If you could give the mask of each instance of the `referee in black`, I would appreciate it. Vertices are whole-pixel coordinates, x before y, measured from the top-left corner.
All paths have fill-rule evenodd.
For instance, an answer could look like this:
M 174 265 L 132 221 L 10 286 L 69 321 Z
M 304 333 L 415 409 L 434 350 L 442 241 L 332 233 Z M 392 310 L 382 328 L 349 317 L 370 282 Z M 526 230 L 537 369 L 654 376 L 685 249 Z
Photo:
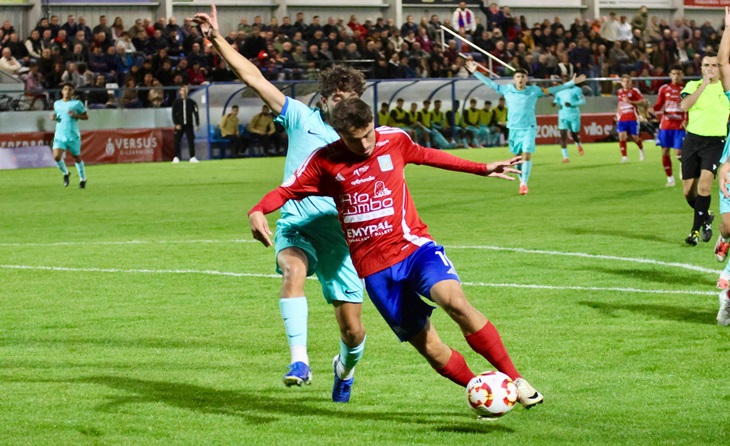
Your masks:
M 681 167 L 684 196 L 689 205 L 694 209 L 694 218 L 692 228 L 689 235 L 685 240 L 688 245 L 696 246 L 701 235 L 702 241 L 707 242 L 712 239 L 712 223 L 715 217 L 710 210 L 712 184 L 721 158 L 728 131 L 728 116 L 730 116 L 730 101 L 720 80 L 720 70 L 716 53 L 707 52 L 702 59 L 701 64 L 702 79 L 688 82 L 681 93 L 682 99 L 681 108 L 688 113 L 687 135 L 683 141 Z

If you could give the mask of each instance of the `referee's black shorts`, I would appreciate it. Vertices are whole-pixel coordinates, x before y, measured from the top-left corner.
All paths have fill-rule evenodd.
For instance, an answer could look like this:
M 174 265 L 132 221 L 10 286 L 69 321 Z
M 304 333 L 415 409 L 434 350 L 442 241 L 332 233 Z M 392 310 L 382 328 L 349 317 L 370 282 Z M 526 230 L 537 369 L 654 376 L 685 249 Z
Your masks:
M 701 170 L 706 170 L 710 171 L 715 175 L 724 149 L 726 137 L 714 136 L 701 136 L 688 132 L 683 142 L 681 159 L 682 179 L 688 179 L 699 178 Z

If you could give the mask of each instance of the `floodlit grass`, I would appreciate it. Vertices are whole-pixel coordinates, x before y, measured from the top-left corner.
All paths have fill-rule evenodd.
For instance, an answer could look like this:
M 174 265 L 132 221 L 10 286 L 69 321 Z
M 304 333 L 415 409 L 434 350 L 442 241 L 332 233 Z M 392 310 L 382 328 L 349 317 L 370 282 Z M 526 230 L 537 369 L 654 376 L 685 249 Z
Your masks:
M 290 359 L 277 303 L 280 279 L 273 275 L 273 251 L 251 241 L 245 212 L 282 178 L 283 158 L 167 164 L 89 166 L 88 190 L 76 189 L 73 165 L 72 187 L 63 188 L 56 169 L 0 171 L 0 445 L 128 444 L 133 445 L 209 444 L 273 445 L 378 444 L 386 445 L 553 444 L 727 444 L 730 433 L 729 330 L 716 325 L 717 297 L 712 290 L 721 266 L 712 258 L 713 241 L 693 248 L 683 245 L 693 219 L 679 188 L 666 188 L 658 149 L 647 143 L 647 161 L 639 162 L 636 147 L 630 147 L 631 163 L 622 165 L 616 143 L 587 145 L 583 158 L 571 146 L 572 164 L 562 164 L 557 146 L 538 147 L 528 196 L 517 195 L 517 184 L 412 165 L 406 173 L 422 218 L 457 267 L 469 298 L 496 324 L 518 368 L 545 396 L 545 404 L 529 411 L 518 408 L 497 422 L 477 422 L 465 404 L 464 390 L 435 374 L 408 344 L 399 344 L 369 301 L 363 306 L 368 342 L 349 405 L 331 403 L 331 357 L 337 353 L 339 336 L 332 309 L 325 304 L 316 281 L 308 281 L 310 345 L 314 382 L 310 387 L 287 389 L 279 381 Z M 475 373 L 492 368 L 467 346 L 456 325 L 438 310 L 433 319 L 445 341 L 464 354 Z M 484 162 L 508 157 L 507 149 L 455 151 L 455 155 Z

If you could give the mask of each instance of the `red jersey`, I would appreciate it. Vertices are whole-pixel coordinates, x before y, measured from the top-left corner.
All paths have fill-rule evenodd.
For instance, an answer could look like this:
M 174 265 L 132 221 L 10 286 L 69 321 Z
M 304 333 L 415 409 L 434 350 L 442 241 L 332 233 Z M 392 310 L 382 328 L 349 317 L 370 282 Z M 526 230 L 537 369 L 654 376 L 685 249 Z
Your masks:
M 267 214 L 281 207 L 287 200 L 304 198 L 311 195 L 330 196 L 335 202 L 354 265 L 360 277 L 366 277 L 401 262 L 421 246 L 431 241 L 426 224 L 421 221 L 407 187 L 404 174 L 406 164 L 419 164 L 487 176 L 486 164 L 464 160 L 442 151 L 423 147 L 413 142 L 405 132 L 397 128 L 381 127 L 376 129 L 376 143 L 372 154 L 364 159 L 349 151 L 341 139 L 313 152 L 296 172 L 279 187 L 266 195 L 249 213 L 260 211 Z
M 618 101 L 617 121 L 638 121 L 638 115 L 636 110 L 636 106 L 626 101 L 638 101 L 643 99 L 643 96 L 637 88 L 632 88 L 628 90 L 622 88 L 617 91 Z
M 684 86 L 671 83 L 660 86 L 658 93 L 657 101 L 654 107 L 654 111 L 659 111 L 664 110 L 660 125 L 660 129 L 665 130 L 683 130 L 682 126 L 686 119 L 686 113 L 681 108 L 681 98 L 680 94 Z

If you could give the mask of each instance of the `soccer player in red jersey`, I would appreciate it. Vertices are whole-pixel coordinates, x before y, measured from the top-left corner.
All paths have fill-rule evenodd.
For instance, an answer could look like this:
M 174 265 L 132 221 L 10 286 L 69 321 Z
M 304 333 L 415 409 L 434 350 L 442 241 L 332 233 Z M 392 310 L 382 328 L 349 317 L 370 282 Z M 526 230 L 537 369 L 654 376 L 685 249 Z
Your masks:
M 329 196 L 334 199 L 355 267 L 364 281 L 371 300 L 399 339 L 411 343 L 438 373 L 464 387 L 474 376 L 462 355 L 442 342 L 430 320 L 433 307 L 419 297 L 424 296 L 444 309 L 459 326 L 470 347 L 488 360 L 492 365 L 515 381 L 520 403 L 528 408 L 543 401 L 543 396 L 521 377 L 508 354 L 496 329 L 466 298 L 457 274 L 443 247 L 436 244 L 418 215 L 404 178 L 405 164 L 424 164 L 444 169 L 513 180 L 507 173 L 519 173 L 512 167 L 520 163 L 521 157 L 487 164 L 466 161 L 444 152 L 419 146 L 402 130 L 388 127 L 374 128 L 373 113 L 368 105 L 358 98 L 342 100 L 333 110 L 330 122 L 342 139 L 314 151 L 285 183 L 268 194 L 249 211 L 249 221 L 254 238 L 271 247 L 271 235 L 265 215 L 276 210 L 288 200 L 315 195 Z
M 617 122 L 617 130 L 619 138 L 619 143 L 622 156 L 622 163 L 628 162 L 627 149 L 627 142 L 629 135 L 638 146 L 640 150 L 640 161 L 645 160 L 645 155 L 642 142 L 639 135 L 639 124 L 636 106 L 645 101 L 643 96 L 638 89 L 633 87 L 633 81 L 630 75 L 624 74 L 621 78 L 621 83 L 622 87 L 617 91 L 618 101 L 618 108 L 616 116 Z
M 684 138 L 686 134 L 687 114 L 681 109 L 681 92 L 684 87 L 682 80 L 683 74 L 681 65 L 674 65 L 669 72 L 671 82 L 660 87 L 654 109 L 656 111 L 664 111 L 661 121 L 657 139 L 662 149 L 662 162 L 667 178 L 666 187 L 672 187 L 676 185 L 672 170 L 672 162 L 670 156 L 670 149 L 674 149 L 677 159 L 681 160 L 681 150 Z

